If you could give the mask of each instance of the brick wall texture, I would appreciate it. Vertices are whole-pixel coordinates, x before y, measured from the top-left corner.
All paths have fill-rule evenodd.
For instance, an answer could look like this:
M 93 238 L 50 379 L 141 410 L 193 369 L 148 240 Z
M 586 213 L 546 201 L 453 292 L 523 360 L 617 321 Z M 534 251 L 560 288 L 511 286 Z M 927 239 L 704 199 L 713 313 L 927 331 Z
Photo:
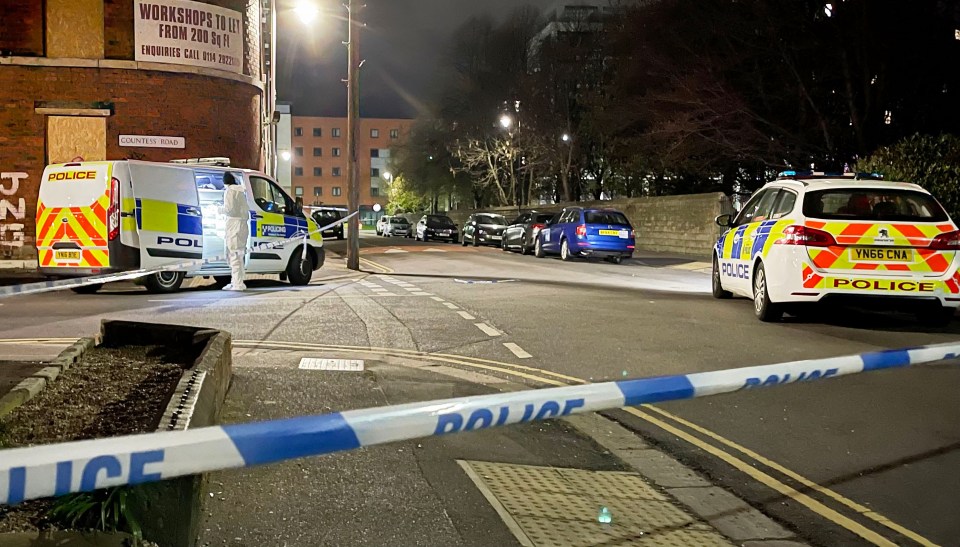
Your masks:
M 730 199 L 722 193 L 706 193 L 702 194 L 638 198 L 629 198 L 598 202 L 565 203 L 535 207 L 538 211 L 557 212 L 566 206 L 614 208 L 625 213 L 635 230 L 637 249 L 641 250 L 682 254 L 707 258 L 722 229 L 714 223 L 717 215 L 733 212 Z M 461 226 L 470 214 L 482 211 L 462 210 L 449 211 L 450 217 Z M 481 212 L 496 212 L 504 215 L 510 223 L 518 214 L 516 208 L 491 208 Z
M 25 172 L 29 178 L 21 180 L 15 196 L 0 195 L 4 199 L 24 198 L 26 202 L 24 245 L 18 248 L 8 245 L 11 235 L 0 234 L 0 258 L 34 258 L 34 222 L 38 184 L 45 165 L 46 116 L 35 113 L 37 103 L 69 100 L 93 107 L 97 102 L 113 103 L 114 113 L 107 120 L 107 158 L 158 161 L 187 157 L 227 156 L 238 167 L 258 168 L 260 155 L 259 112 L 259 90 L 247 84 L 212 77 L 138 70 L 1 66 L 0 71 L 0 173 Z M 120 134 L 184 136 L 186 140 L 186 149 L 135 148 L 119 147 Z M 10 179 L 0 179 L 0 191 L 11 188 Z M 1 224 L 12 219 L 0 219 Z
M 9 54 L 23 56 L 38 56 L 43 55 L 44 47 L 43 24 L 43 2 L 22 0 L 1 0 L 0 6 L 0 54 Z

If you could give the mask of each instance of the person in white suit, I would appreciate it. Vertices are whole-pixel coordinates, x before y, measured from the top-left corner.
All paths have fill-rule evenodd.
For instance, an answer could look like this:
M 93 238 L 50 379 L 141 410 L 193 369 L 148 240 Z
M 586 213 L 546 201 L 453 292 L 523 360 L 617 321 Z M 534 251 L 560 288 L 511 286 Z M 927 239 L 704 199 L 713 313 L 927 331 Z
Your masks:
M 250 214 L 243 185 L 236 178 L 231 172 L 224 173 L 223 181 L 225 189 L 223 210 L 226 217 L 225 244 L 229 257 L 228 259 L 231 271 L 231 282 L 222 290 L 239 291 L 247 290 L 244 281 L 244 266 L 246 255 Z

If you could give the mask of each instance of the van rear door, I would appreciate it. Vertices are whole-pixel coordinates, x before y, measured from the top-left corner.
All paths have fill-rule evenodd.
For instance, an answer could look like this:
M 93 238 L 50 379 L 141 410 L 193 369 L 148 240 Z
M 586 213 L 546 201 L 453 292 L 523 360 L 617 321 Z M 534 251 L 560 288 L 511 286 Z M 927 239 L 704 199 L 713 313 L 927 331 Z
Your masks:
M 119 200 L 119 187 L 114 188 L 112 195 L 111 174 L 113 164 L 109 162 L 83 162 L 47 166 L 42 176 L 37 205 L 36 230 L 36 243 L 41 271 L 48 274 L 67 273 L 73 274 L 98 273 L 110 266 L 109 240 L 116 238 L 119 233 L 119 213 L 113 200 Z M 112 227 L 116 230 L 108 230 L 109 215 L 114 215 Z
M 203 237 L 202 214 L 193 168 L 172 165 L 130 161 L 129 166 L 136 206 L 135 210 L 140 244 L 141 268 L 150 268 L 203 258 Z M 197 270 L 198 266 L 183 269 L 189 271 Z

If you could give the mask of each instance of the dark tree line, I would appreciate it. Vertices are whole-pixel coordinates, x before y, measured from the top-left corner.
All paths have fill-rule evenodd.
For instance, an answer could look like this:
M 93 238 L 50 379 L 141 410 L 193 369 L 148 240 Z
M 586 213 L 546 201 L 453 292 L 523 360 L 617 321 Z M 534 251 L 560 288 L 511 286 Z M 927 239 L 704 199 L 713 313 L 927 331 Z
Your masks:
M 531 8 L 519 8 L 500 25 L 490 18 L 473 18 L 454 33 L 430 111 L 421 116 L 406 147 L 398 151 L 395 169 L 403 174 L 406 190 L 435 199 L 435 207 L 444 208 L 454 201 L 470 206 L 530 204 L 542 199 L 573 200 L 722 190 L 728 193 L 753 190 L 778 171 L 789 168 L 834 171 L 855 168 L 878 149 L 915 135 L 960 134 L 960 0 L 840 0 L 832 4 L 799 0 L 658 0 L 612 5 L 606 10 L 573 12 L 560 19 L 543 17 Z

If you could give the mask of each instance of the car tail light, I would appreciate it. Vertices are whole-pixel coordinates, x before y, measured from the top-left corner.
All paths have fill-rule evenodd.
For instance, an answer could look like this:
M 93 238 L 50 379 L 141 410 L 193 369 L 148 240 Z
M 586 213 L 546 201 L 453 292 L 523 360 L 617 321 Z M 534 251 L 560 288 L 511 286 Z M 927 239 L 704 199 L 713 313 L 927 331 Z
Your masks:
M 108 239 L 111 241 L 116 239 L 120 231 L 120 209 L 119 205 L 120 197 L 120 184 L 118 178 L 112 178 L 110 188 L 110 204 L 107 212 L 108 222 Z
M 582 224 L 577 226 L 576 231 L 576 235 L 581 238 L 586 237 L 586 226 Z
M 941 234 L 935 237 L 931 242 L 929 248 L 933 250 L 948 251 L 955 251 L 960 250 L 960 230 L 950 232 Z
M 791 225 L 786 228 L 783 233 L 783 237 L 774 242 L 775 244 L 786 245 L 800 245 L 814 247 L 827 247 L 837 245 L 836 241 L 832 235 L 825 231 L 798 225 Z
M 537 224 L 534 224 L 530 227 L 534 230 L 539 230 L 545 228 L 545 224 L 539 223 L 535 223 Z
M 629 231 L 629 238 L 633 239 L 634 237 L 635 239 L 635 230 L 631 228 Z

